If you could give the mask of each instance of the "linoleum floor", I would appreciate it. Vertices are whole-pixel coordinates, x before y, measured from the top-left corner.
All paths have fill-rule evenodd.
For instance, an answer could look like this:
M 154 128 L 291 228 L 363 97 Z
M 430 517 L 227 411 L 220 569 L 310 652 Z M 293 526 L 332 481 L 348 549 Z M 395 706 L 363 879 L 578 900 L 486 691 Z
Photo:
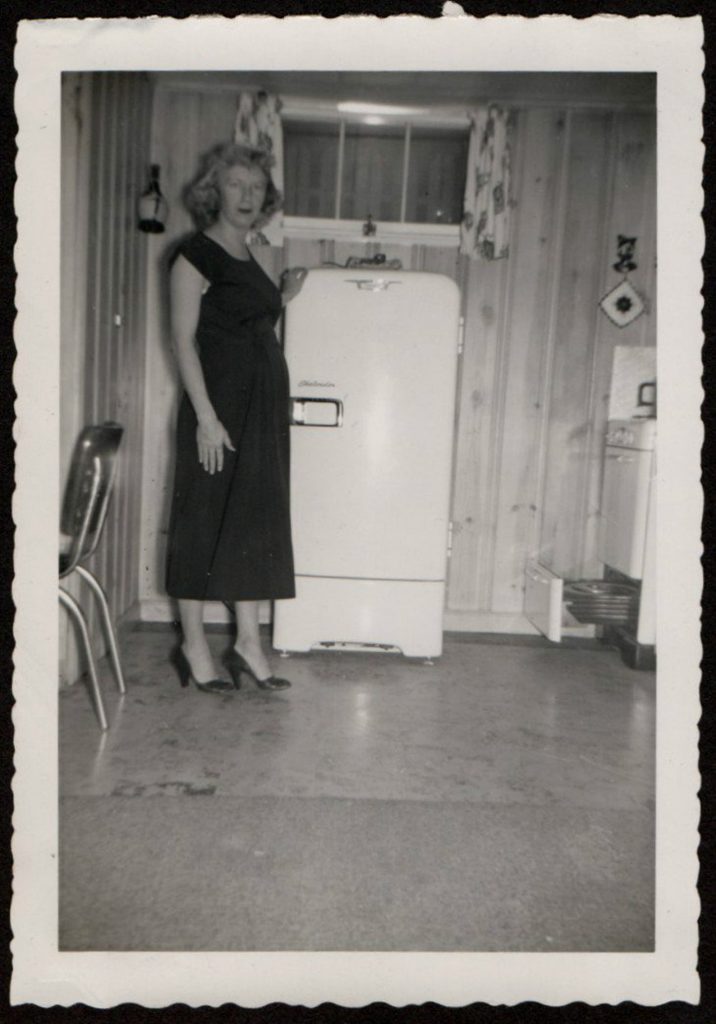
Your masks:
M 102 669 L 111 729 L 101 736 L 86 690 L 81 683 L 60 693 L 60 948 L 66 950 L 501 950 L 645 951 L 654 947 L 654 674 L 628 670 L 614 650 L 480 643 L 447 637 L 443 657 L 432 666 L 391 654 L 324 652 L 273 660 L 274 670 L 293 679 L 293 689 L 269 695 L 249 688 L 224 698 L 181 689 L 167 659 L 175 638 L 167 631 L 126 633 L 121 648 L 129 693 L 119 699 L 107 665 Z M 210 641 L 219 654 L 229 637 L 212 634 Z

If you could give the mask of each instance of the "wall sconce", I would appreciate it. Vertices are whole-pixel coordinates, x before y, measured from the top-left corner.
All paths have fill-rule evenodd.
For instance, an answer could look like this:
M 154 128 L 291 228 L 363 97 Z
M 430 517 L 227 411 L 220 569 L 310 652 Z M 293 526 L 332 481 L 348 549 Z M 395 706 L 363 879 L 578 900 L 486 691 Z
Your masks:
M 139 200 L 139 221 L 138 226 L 141 231 L 149 233 L 162 233 L 165 229 L 165 223 L 168 212 L 168 204 L 161 191 L 159 182 L 160 170 L 159 165 L 153 163 L 150 168 L 150 178 L 147 187 Z

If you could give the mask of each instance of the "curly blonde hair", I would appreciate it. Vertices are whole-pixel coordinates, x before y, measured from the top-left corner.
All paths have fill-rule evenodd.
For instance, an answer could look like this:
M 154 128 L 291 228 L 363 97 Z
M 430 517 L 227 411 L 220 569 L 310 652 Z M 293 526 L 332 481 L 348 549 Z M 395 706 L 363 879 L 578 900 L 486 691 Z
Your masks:
M 240 143 L 223 143 L 215 146 L 203 156 L 199 173 L 185 191 L 185 203 L 200 229 L 208 227 L 216 221 L 220 208 L 220 196 L 218 186 L 218 179 L 221 172 L 236 166 L 261 169 L 266 179 L 266 194 L 260 215 L 252 227 L 257 229 L 266 224 L 276 211 L 281 208 L 283 201 L 282 195 L 273 183 L 271 169 L 275 161 L 272 155 L 264 151 Z

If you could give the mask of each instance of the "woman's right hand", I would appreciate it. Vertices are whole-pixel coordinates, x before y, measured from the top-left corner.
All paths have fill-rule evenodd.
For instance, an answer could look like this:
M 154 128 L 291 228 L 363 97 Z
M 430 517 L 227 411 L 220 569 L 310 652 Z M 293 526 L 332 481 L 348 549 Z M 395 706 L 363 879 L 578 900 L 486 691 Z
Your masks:
M 199 460 L 205 470 L 211 474 L 222 471 L 224 458 L 224 445 L 233 453 L 235 449 L 226 430 L 217 418 L 213 416 L 213 419 L 200 421 L 197 430 L 197 443 Z

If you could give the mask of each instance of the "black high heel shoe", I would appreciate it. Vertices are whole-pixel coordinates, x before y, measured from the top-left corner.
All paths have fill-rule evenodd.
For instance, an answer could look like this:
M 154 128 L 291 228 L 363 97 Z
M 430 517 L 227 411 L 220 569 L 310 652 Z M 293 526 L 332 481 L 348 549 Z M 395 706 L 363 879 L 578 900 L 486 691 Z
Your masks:
M 271 675 L 263 679 L 258 678 L 244 657 L 232 647 L 225 653 L 224 662 L 233 680 L 233 684 L 237 690 L 241 688 L 241 672 L 246 673 L 259 689 L 274 691 L 286 689 L 291 686 L 291 682 L 283 678 Z
M 224 693 L 231 692 L 235 686 L 227 680 L 216 678 L 203 683 L 198 682 L 195 678 L 190 664 L 181 647 L 177 647 L 172 653 L 171 660 L 178 673 L 182 688 L 188 687 L 191 681 L 198 690 L 208 693 Z

